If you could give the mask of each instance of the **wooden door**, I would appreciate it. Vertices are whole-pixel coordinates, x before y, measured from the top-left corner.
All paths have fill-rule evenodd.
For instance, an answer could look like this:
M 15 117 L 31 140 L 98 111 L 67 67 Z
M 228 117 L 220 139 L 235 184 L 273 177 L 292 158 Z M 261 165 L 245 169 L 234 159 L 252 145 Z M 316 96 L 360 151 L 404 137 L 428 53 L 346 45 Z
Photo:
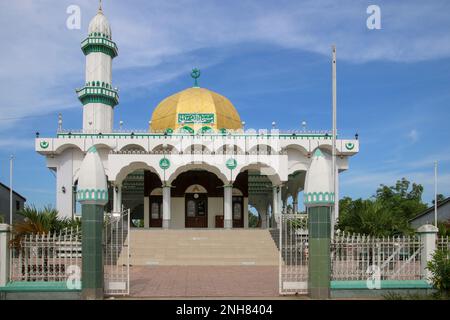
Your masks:
M 187 193 L 185 196 L 185 228 L 208 228 L 208 214 L 207 210 L 208 204 L 207 194 L 202 194 L 198 193 L 192 194 Z
M 232 201 L 232 210 L 233 228 L 242 228 L 244 227 L 244 223 L 243 214 L 244 210 L 243 205 L 244 205 L 243 198 L 242 196 L 233 196 Z
M 162 227 L 162 196 L 150 196 L 150 219 L 149 221 L 150 227 Z

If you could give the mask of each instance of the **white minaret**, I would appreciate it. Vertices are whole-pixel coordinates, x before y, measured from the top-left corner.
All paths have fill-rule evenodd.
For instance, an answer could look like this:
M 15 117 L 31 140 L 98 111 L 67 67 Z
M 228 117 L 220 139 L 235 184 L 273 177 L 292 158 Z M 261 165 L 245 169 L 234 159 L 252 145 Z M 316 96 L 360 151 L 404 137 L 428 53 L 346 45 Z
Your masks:
M 109 23 L 102 10 L 101 1 L 98 12 L 89 25 L 88 37 L 81 44 L 82 50 L 86 57 L 86 82 L 84 87 L 77 90 L 78 96 L 83 105 L 83 132 L 88 133 L 105 133 L 112 132 L 113 128 L 113 109 L 118 104 L 119 100 L 117 89 L 112 86 L 112 59 L 118 55 L 118 50 L 116 45 L 112 40 L 112 35 Z

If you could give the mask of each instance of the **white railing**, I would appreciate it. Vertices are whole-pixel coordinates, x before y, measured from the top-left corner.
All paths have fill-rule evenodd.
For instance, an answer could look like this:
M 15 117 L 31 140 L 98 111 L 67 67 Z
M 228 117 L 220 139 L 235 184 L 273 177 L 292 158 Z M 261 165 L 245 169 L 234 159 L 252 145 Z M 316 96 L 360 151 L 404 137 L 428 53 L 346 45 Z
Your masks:
M 129 262 L 130 224 L 130 209 L 124 210 L 126 211 L 109 213 L 105 214 L 105 222 L 103 235 L 104 253 L 104 291 L 106 295 L 128 295 L 130 290 L 129 285 L 130 266 Z
M 438 250 L 442 250 L 447 249 L 445 250 L 450 251 L 450 240 L 449 236 L 444 237 L 442 236 L 438 237 L 437 236 L 436 243 L 436 249 Z
M 291 214 L 283 214 L 280 216 L 279 239 L 279 288 L 280 294 L 306 294 L 308 290 L 308 261 L 309 255 L 308 246 L 307 215 Z
M 332 241 L 331 255 L 332 263 L 332 280 L 366 280 L 372 275 L 379 274 L 381 280 L 418 280 L 423 278 L 421 266 L 421 256 L 423 245 L 419 237 L 415 236 L 381 237 L 382 238 L 344 233 L 340 233 L 335 235 Z
M 74 268 L 74 266 L 81 275 L 81 252 L 82 248 L 81 239 L 81 231 L 77 228 L 66 229 L 58 233 L 38 234 L 31 234 L 25 235 L 20 239 L 14 243 L 10 250 L 11 254 L 11 260 L 10 277 L 11 281 L 23 281 L 27 282 L 44 281 L 67 281 L 68 277 L 68 272 L 72 272 L 69 267 Z

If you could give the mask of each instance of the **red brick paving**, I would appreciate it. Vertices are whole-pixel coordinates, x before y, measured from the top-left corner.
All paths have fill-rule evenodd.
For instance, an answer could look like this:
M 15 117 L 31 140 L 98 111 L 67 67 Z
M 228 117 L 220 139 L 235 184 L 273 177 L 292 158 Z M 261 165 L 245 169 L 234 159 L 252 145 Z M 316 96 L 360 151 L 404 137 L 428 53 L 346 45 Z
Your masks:
M 130 269 L 130 297 L 194 297 L 278 297 L 278 266 L 132 266 Z

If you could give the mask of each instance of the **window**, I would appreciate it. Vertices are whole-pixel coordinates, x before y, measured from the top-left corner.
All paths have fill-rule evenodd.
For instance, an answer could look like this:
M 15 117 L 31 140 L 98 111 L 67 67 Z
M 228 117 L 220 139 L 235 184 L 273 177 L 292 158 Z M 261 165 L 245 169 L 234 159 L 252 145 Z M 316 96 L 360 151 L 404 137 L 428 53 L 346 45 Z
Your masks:
M 16 211 L 19 211 L 21 209 L 20 202 L 21 201 L 16 201 Z
M 151 208 L 151 215 L 152 219 L 159 219 L 160 217 L 160 212 L 159 203 L 157 202 L 153 202 Z
M 196 209 L 195 211 L 196 204 L 194 200 L 189 200 L 187 203 L 187 216 L 190 217 L 195 217 L 195 213 Z

